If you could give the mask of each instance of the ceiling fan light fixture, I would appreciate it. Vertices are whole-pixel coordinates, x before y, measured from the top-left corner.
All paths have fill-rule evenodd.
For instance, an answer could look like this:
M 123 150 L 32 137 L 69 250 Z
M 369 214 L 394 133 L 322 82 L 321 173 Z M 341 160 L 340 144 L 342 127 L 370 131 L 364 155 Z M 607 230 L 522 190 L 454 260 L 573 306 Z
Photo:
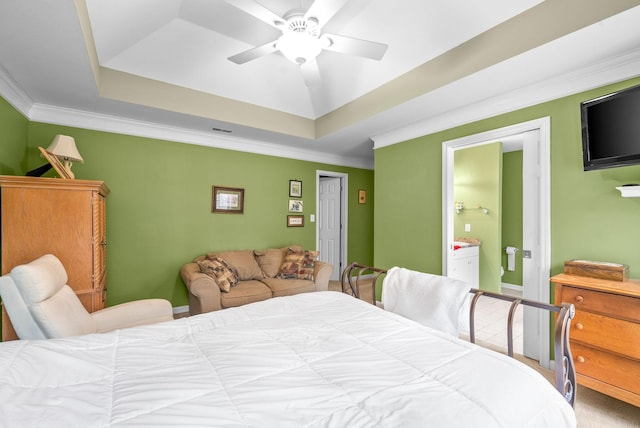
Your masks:
M 278 40 L 276 46 L 286 58 L 295 63 L 301 65 L 316 58 L 321 52 L 324 47 L 324 41 L 305 32 L 285 32 Z

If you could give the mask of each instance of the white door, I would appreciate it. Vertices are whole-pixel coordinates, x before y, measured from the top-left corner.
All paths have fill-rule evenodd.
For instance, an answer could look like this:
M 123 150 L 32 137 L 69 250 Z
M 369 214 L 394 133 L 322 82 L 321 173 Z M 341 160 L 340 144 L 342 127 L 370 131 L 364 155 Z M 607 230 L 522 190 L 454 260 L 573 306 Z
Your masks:
M 535 130 L 524 133 L 522 142 L 523 152 L 523 257 L 523 298 L 533 300 L 539 300 L 538 286 L 541 282 L 541 269 L 540 232 L 537 226 L 540 222 L 540 193 L 539 176 L 540 166 L 538 144 L 539 146 L 539 130 Z M 541 326 L 540 321 L 540 316 L 548 316 L 535 308 L 524 306 L 523 311 L 523 354 L 528 357 L 540 361 Z
M 454 210 L 453 187 L 453 165 L 454 151 L 459 148 L 498 141 L 504 141 L 511 136 L 522 135 L 523 142 L 523 251 L 530 251 L 530 257 L 523 258 L 523 298 L 546 302 L 550 302 L 550 292 L 548 282 L 550 267 L 550 190 L 549 186 L 550 174 L 550 118 L 546 117 L 449 141 L 443 143 L 443 274 L 447 274 L 449 266 L 449 249 L 453 240 L 453 222 Z M 550 317 L 540 311 L 536 314 L 525 307 L 524 316 L 524 354 L 537 359 L 543 367 L 550 368 Z
M 341 178 L 337 177 L 320 177 L 319 182 L 319 202 L 318 209 L 319 237 L 319 248 L 320 252 L 319 259 L 332 265 L 334 268 L 331 280 L 339 280 L 342 268 L 341 263 L 341 228 L 342 224 L 341 217 Z

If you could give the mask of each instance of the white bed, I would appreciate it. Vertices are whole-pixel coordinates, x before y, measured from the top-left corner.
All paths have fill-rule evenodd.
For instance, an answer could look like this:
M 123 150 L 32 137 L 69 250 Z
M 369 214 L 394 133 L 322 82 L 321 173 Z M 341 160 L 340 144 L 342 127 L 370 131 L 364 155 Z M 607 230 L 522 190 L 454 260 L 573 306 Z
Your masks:
M 457 427 L 576 427 L 573 409 L 545 378 L 529 367 L 506 356 L 451 337 L 339 292 L 315 292 L 280 298 L 154 325 L 65 339 L 0 343 L 0 427 L 194 427 Z

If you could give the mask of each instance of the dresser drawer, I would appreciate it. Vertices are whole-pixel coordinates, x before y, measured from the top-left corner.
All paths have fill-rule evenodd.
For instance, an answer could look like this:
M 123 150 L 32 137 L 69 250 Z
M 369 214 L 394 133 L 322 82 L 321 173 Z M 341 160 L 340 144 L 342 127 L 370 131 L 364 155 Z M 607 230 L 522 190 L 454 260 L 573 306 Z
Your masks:
M 640 360 L 640 324 L 632 323 L 627 321 L 611 318 L 589 312 L 577 311 L 571 323 L 570 336 L 571 339 L 591 346 L 635 358 Z
M 640 361 L 626 358 L 587 346 L 571 341 L 571 349 L 577 373 L 596 379 L 600 380 L 608 384 L 613 385 L 636 394 L 640 394 Z
M 584 310 L 603 314 L 636 322 L 640 322 L 640 300 L 639 298 L 577 288 L 566 286 L 562 286 L 561 301 L 573 304 L 578 312 Z

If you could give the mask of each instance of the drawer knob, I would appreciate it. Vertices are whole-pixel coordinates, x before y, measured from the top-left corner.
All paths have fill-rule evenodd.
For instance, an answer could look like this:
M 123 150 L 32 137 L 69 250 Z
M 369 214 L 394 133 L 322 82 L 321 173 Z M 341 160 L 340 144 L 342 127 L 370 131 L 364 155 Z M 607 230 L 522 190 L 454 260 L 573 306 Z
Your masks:
M 576 325 L 575 325 L 578 330 L 583 330 L 584 327 L 582 323 L 576 323 Z
M 576 296 L 575 300 L 580 303 L 584 301 L 584 300 L 583 296 L 579 295 L 577 296 Z
M 584 363 L 585 362 L 585 358 L 583 356 L 579 356 L 575 359 L 580 363 Z

